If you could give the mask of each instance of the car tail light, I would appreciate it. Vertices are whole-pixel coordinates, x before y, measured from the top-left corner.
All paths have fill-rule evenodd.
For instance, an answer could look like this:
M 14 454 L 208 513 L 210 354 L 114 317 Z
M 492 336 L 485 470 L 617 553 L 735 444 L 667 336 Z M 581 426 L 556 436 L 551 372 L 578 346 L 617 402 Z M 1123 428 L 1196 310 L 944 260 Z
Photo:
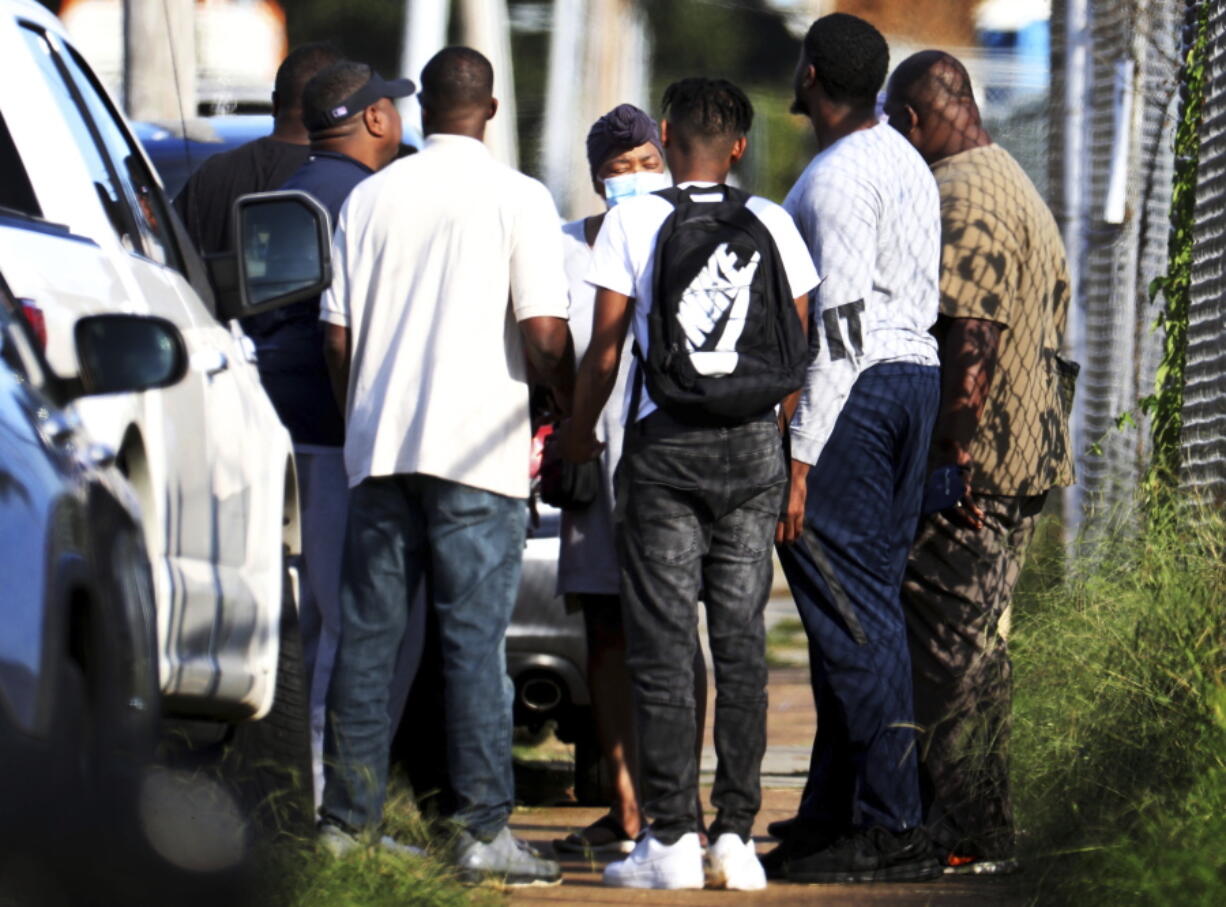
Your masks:
M 45 351 L 47 344 L 47 333 L 45 316 L 43 312 L 33 301 L 26 299 L 20 300 L 24 316 L 41 350 Z

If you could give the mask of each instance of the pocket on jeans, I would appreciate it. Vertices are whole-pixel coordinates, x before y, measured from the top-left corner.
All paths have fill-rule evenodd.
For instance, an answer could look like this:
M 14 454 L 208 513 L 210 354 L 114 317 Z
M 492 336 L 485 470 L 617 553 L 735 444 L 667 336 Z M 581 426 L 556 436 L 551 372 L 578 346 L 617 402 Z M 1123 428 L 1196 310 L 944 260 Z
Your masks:
M 628 490 L 622 532 L 646 559 L 671 566 L 688 562 L 698 554 L 701 529 L 697 516 L 686 502 L 684 491 L 665 485 L 647 482 L 635 482 Z
M 780 482 L 765 487 L 738 508 L 734 517 L 732 535 L 737 547 L 749 556 L 757 557 L 773 550 L 775 529 L 784 504 L 785 483 Z

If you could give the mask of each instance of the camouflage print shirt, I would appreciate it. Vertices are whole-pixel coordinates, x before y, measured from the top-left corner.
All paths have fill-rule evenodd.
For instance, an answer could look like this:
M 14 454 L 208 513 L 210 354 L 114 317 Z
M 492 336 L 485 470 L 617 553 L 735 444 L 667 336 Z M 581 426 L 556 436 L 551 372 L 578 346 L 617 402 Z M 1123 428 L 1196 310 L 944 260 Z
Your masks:
M 946 317 L 985 319 L 1002 325 L 998 360 L 988 400 L 970 450 L 975 465 L 971 481 L 976 492 L 1001 495 L 1033 495 L 1074 481 L 1067 415 L 1061 401 L 1057 355 L 1063 340 L 1070 298 L 1070 281 L 1063 242 L 1054 218 L 1022 168 L 1006 150 L 994 144 L 968 150 L 935 163 L 931 168 L 939 186 L 942 221 L 941 314 Z

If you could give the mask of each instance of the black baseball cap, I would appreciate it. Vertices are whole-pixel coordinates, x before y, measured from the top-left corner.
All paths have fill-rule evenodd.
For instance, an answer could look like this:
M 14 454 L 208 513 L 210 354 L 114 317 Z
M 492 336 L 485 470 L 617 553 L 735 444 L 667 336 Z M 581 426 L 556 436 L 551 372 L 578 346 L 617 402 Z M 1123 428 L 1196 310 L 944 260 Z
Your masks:
M 352 117 L 382 98 L 395 99 L 409 97 L 415 93 L 417 87 L 412 80 L 405 78 L 386 80 L 381 77 L 372 68 L 370 79 L 363 85 L 338 104 L 326 110 L 304 110 L 304 124 L 310 132 L 332 127 Z

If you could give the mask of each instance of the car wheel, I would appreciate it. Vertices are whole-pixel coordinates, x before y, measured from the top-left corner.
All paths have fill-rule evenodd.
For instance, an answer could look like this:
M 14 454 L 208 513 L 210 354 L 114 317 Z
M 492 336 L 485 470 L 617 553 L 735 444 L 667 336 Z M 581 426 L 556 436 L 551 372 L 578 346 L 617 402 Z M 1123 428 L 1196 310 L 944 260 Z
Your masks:
M 226 772 L 236 784 L 247 814 L 253 816 L 259 829 L 273 836 L 305 834 L 313 825 L 314 801 L 309 728 L 309 687 L 305 675 L 297 609 L 288 572 L 283 581 L 280 627 L 280 641 L 274 702 L 271 711 L 261 720 L 236 725 L 226 757 Z

